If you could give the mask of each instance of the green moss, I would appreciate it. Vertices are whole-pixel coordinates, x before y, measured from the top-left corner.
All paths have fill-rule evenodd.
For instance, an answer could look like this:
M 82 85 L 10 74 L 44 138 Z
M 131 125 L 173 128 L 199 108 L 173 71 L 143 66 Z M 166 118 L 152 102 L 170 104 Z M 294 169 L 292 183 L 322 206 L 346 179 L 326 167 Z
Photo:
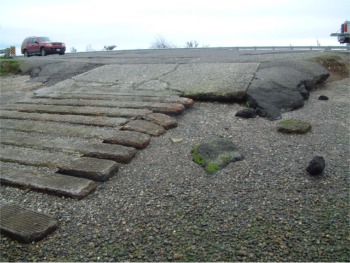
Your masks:
M 217 163 L 211 162 L 204 168 L 206 172 L 210 173 L 214 173 L 218 171 L 220 168 L 220 167 Z
M 225 164 L 226 164 L 230 163 L 231 159 L 231 157 L 232 156 L 223 154 L 219 156 L 219 159 Z
M 199 145 L 195 145 L 197 146 L 194 146 L 192 150 L 193 156 L 193 161 L 198 164 L 200 165 L 204 165 L 205 163 L 206 162 L 204 157 L 200 154 L 199 153 L 198 151 Z

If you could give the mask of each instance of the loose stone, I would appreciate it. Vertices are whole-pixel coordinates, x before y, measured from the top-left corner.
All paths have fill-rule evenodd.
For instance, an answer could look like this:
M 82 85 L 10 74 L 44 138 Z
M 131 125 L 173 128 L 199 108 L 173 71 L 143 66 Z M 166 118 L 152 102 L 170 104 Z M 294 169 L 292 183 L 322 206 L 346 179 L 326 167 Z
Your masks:
M 315 156 L 310 162 L 306 170 L 310 175 L 318 175 L 322 173 L 325 167 L 325 159 L 321 156 Z
M 245 118 L 254 118 L 258 115 L 257 114 L 255 109 L 247 108 L 249 109 L 245 109 L 238 111 L 235 115 L 235 116 Z
M 277 127 L 277 131 L 282 133 L 297 134 L 304 134 L 311 130 L 312 126 L 308 123 L 300 120 L 292 119 L 287 119 L 279 122 Z
M 318 100 L 328 100 L 330 99 L 326 96 L 324 95 L 320 95 L 322 96 L 319 96 Z

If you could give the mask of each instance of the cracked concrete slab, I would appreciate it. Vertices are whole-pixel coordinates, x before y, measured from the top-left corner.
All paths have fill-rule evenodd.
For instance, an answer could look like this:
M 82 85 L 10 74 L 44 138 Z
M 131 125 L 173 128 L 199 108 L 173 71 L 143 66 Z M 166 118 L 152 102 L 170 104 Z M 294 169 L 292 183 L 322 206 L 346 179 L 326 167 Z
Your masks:
M 214 63 L 186 64 L 180 65 L 177 69 L 163 76 L 161 79 L 169 84 L 171 89 L 177 91 L 181 92 L 182 96 L 198 99 L 221 100 L 235 100 L 240 101 L 244 99 L 246 91 L 254 75 L 258 68 L 260 63 L 256 62 L 256 63 L 250 62 L 252 63 Z
M 259 62 L 248 62 L 246 63 L 209 63 L 187 64 L 143 64 L 121 65 L 107 65 L 99 67 L 61 82 L 53 86 L 41 89 L 36 92 L 36 96 L 44 96 L 47 94 L 72 94 L 76 93 L 87 94 L 135 95 L 148 96 L 165 96 L 178 95 L 198 99 L 202 99 L 243 100 L 247 89 L 259 66 Z

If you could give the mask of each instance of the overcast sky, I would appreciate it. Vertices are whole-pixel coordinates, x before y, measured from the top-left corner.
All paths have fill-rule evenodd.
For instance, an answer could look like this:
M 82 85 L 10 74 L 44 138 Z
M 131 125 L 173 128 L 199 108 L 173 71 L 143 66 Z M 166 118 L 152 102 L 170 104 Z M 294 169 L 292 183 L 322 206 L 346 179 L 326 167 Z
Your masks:
M 211 1 L 195 0 L 39 0 L 2 0 L 1 4 L 0 27 L 0 49 L 13 45 L 19 48 L 24 38 L 28 36 L 48 36 L 53 40 L 66 42 L 68 53 L 73 46 L 79 51 L 85 51 L 87 46 L 91 45 L 94 50 L 102 50 L 105 45 L 117 45 L 117 50 L 149 48 L 154 40 L 160 35 L 178 47 L 184 47 L 187 41 L 194 40 L 200 43 L 198 47 L 207 46 L 212 47 L 274 45 L 317 45 L 317 39 L 321 45 L 338 45 L 337 38 L 329 35 L 340 30 L 340 25 L 346 20 L 350 20 L 350 0 L 217 0 Z

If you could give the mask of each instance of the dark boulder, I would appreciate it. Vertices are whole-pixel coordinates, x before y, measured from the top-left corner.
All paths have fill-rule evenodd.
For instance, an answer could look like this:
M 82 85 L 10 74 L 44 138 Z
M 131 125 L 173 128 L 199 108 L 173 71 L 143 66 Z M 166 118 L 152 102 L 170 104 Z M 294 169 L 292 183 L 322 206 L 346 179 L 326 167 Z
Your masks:
M 325 167 L 325 159 L 321 156 L 315 156 L 310 162 L 306 170 L 310 175 L 318 175 L 322 173 Z
M 310 95 L 310 93 L 302 83 L 298 88 L 300 93 L 304 99 L 304 100 L 308 100 Z
M 253 118 L 257 117 L 257 113 L 255 109 L 247 108 L 249 109 L 243 109 L 239 111 L 235 114 L 235 116 L 245 118 Z
M 324 95 L 320 95 L 322 96 L 319 96 L 318 100 L 328 100 L 330 99 L 326 96 Z
M 270 120 L 281 119 L 281 113 L 297 109 L 304 106 L 304 100 L 307 100 L 309 96 L 309 91 L 313 90 L 316 85 L 324 81 L 329 77 L 329 73 L 320 65 L 316 62 L 312 61 L 294 59 L 296 60 L 283 60 L 269 61 L 261 64 L 252 82 L 247 91 L 246 97 L 249 103 L 253 105 L 253 108 L 257 109 L 257 114 Z

